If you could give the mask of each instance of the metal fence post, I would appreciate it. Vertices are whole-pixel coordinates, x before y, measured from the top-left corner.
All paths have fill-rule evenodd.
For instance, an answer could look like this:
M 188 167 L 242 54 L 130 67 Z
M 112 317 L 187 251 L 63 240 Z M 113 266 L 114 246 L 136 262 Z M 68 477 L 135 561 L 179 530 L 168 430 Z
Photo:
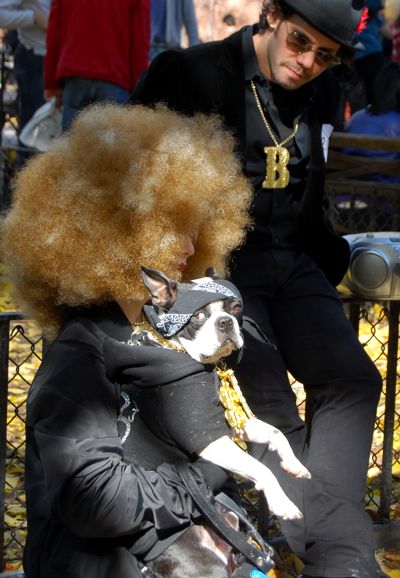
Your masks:
M 355 331 L 357 335 L 359 335 L 360 317 L 360 302 L 351 300 L 349 303 L 349 309 L 348 318 Z
M 399 329 L 399 321 L 400 301 L 391 301 L 389 305 L 389 325 L 388 348 L 387 373 L 386 384 L 385 412 L 382 467 L 381 494 L 381 499 L 379 513 L 382 519 L 390 520 L 390 508 L 392 497 L 392 472 L 393 450 L 395 411 L 397 371 Z
M 5 492 L 6 462 L 7 426 L 7 411 L 8 389 L 8 367 L 9 341 L 10 319 L 2 319 L 0 323 L 0 569 L 3 569 L 4 553 L 4 536 Z

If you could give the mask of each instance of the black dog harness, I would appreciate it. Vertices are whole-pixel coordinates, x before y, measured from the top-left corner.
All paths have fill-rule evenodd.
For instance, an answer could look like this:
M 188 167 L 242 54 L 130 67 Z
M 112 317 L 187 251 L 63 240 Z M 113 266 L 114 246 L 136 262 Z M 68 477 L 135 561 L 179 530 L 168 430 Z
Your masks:
M 237 505 L 226 495 L 218 501 L 237 514 L 241 522 L 245 524 L 253 536 L 258 547 L 254 546 L 247 541 L 242 533 L 235 530 L 229 526 L 217 511 L 206 494 L 200 488 L 192 474 L 189 465 L 185 463 L 177 464 L 178 472 L 182 479 L 188 491 L 207 524 L 226 542 L 231 545 L 235 552 L 242 556 L 252 567 L 257 569 L 264 575 L 276 566 L 272 559 L 273 551 L 271 547 L 267 545 Z
M 231 578 L 245 578 L 250 577 L 259 578 L 267 576 L 267 573 L 275 567 L 272 557 L 274 553 L 273 549 L 266 543 L 251 523 L 241 508 L 225 494 L 219 494 L 214 499 L 229 510 L 235 513 L 241 522 L 248 530 L 256 546 L 247 541 L 242 532 L 234 530 L 223 518 L 216 509 L 209 497 L 199 486 L 192 473 L 189 464 L 181 463 L 177 465 L 178 472 L 188 491 L 206 523 L 227 543 L 232 547 L 236 557 L 237 568 Z M 162 578 L 159 574 L 142 564 L 141 571 L 144 578 Z

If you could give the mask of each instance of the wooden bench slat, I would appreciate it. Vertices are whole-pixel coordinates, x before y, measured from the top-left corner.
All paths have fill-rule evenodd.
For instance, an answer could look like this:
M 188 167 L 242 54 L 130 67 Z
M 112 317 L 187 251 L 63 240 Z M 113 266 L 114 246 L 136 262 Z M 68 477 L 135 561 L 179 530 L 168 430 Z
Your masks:
M 400 138 L 396 139 L 396 138 L 380 136 L 355 134 L 336 131 L 332 133 L 330 140 L 330 149 L 339 148 L 366 148 L 374 150 L 380 150 L 398 152 L 400 153 Z

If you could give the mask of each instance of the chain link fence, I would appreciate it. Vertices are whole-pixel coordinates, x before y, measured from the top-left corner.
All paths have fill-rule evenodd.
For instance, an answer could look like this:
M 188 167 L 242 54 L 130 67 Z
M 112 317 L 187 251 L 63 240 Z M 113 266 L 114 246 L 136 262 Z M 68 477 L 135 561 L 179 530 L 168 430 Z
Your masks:
M 0 568 L 11 570 L 20 568 L 26 535 L 26 520 L 24 482 L 25 439 L 26 399 L 28 390 L 41 360 L 42 350 L 42 339 L 39 331 L 34 322 L 23 319 L 23 315 L 16 313 L 0 313 L 0 444 Z
M 21 568 L 22 553 L 26 534 L 25 494 L 23 486 L 26 402 L 27 391 L 41 361 L 43 342 L 39 331 L 34 322 L 25 319 L 18 313 L 2 313 L 0 317 L 0 425 L 1 431 L 0 440 L 6 440 L 0 443 L 0 525 L 0 563 L 4 569 L 12 570 Z M 366 508 L 376 522 L 400 519 L 399 497 L 400 493 L 400 398 L 398 365 L 399 357 L 398 347 L 399 302 L 375 303 L 349 301 L 344 304 L 348 315 L 359 336 L 360 340 L 380 371 L 384 382 L 384 387 L 376 418 L 375 434 L 371 452 Z M 305 401 L 301 385 L 295 383 L 294 388 L 298 396 L 299 410 L 305 416 Z
M 339 234 L 360 233 L 378 231 L 400 231 L 400 183 L 393 184 L 378 182 L 374 183 L 370 181 L 363 184 L 360 180 L 355 186 L 349 182 L 331 181 L 326 184 L 326 202 L 328 206 L 328 213 L 332 223 Z

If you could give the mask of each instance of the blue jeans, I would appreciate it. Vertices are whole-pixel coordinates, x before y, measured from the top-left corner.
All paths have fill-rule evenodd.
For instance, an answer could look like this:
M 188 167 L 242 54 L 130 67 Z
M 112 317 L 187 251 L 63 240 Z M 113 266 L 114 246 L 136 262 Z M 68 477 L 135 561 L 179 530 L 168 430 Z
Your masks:
M 62 125 L 63 131 L 67 130 L 80 110 L 89 105 L 95 102 L 102 101 L 111 101 L 119 103 L 124 103 L 128 101 L 129 92 L 122 87 L 116 84 L 94 79 L 75 77 L 70 77 L 65 80 L 63 92 L 63 106 Z
M 32 49 L 27 49 L 20 42 L 16 48 L 14 56 L 14 69 L 18 87 L 18 94 L 19 100 L 18 105 L 19 127 L 19 131 L 23 128 L 35 112 L 44 103 L 43 90 L 44 92 L 43 81 L 43 73 L 44 57 L 34 53 Z
M 151 43 L 150 52 L 150 62 L 160 54 L 165 51 L 168 50 L 180 48 L 180 45 L 172 44 L 168 44 L 165 42 L 158 42 L 154 41 Z

